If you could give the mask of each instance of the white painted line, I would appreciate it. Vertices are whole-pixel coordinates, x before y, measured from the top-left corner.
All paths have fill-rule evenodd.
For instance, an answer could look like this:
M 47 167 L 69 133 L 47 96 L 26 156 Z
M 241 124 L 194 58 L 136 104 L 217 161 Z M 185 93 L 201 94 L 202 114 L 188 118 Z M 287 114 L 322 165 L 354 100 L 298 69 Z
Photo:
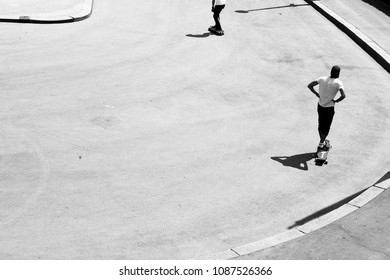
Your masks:
M 344 26 L 355 34 L 360 38 L 362 39 L 367 43 L 377 46 L 377 48 L 384 50 L 381 47 L 374 42 L 373 42 L 371 38 L 370 38 L 353 25 L 327 7 L 326 5 L 320 2 L 318 2 L 314 3 L 329 15 L 331 16 Z
M 390 187 L 390 179 L 388 179 L 379 183 L 375 183 L 377 184 L 373 185 L 383 189 L 389 189 Z
M 329 213 L 303 225 L 268 238 L 236 247 L 225 251 L 222 251 L 207 255 L 194 258 L 192 260 L 226 260 L 235 258 L 239 256 L 245 255 L 260 251 L 304 236 L 307 234 L 324 227 L 357 210 L 377 196 L 390 187 L 390 179 L 388 179 L 371 187 L 354 199 Z
M 338 26 L 341 30 L 345 32 L 353 39 L 353 37 L 357 37 L 360 42 L 356 43 L 361 47 L 379 63 L 383 67 L 390 73 L 390 54 L 386 52 L 383 48 L 366 35 L 353 25 L 348 22 L 330 9 L 324 4 L 320 1 L 306 1 L 318 9 L 322 14 L 326 14 L 328 18 L 333 19 L 330 21 L 335 21 L 341 26 Z M 352 36 L 347 33 L 352 33 Z
M 384 191 L 383 189 L 375 187 L 371 187 L 354 199 L 349 202 L 348 204 L 358 207 L 361 207 L 366 204 L 378 195 Z
M 283 243 L 305 235 L 305 234 L 295 229 L 292 229 L 268 238 L 251 243 L 234 248 L 232 249 L 240 255 L 244 255 L 252 253 L 258 251 Z
M 69 21 L 73 20 L 73 17 L 66 15 L 59 15 L 52 13 L 54 14 L 47 14 L 33 15 L 29 16 L 31 21 L 47 22 L 64 21 Z
M 71 15 L 73 18 L 78 19 L 82 19 L 86 17 L 87 17 L 92 14 L 93 7 L 94 3 L 94 0 L 84 0 L 83 6 L 81 10 L 77 13 Z
M 229 250 L 217 252 L 212 254 L 207 255 L 194 258 L 191 260 L 225 260 L 234 258 L 239 256 L 239 255 L 230 249 Z
M 28 19 L 32 22 L 52 23 L 59 22 L 66 22 L 79 21 L 87 18 L 91 15 L 93 10 L 94 0 L 84 0 L 82 4 L 77 5 L 68 9 L 54 12 L 44 13 L 29 15 L 21 15 L 17 14 L 9 15 L 0 15 L 0 20 L 5 21 L 3 20 L 10 21 L 20 21 L 21 17 Z
M 297 229 L 305 233 L 306 234 L 312 232 L 325 226 L 349 214 L 358 209 L 360 209 L 356 207 L 348 204 L 346 204 L 327 214 L 296 228 Z

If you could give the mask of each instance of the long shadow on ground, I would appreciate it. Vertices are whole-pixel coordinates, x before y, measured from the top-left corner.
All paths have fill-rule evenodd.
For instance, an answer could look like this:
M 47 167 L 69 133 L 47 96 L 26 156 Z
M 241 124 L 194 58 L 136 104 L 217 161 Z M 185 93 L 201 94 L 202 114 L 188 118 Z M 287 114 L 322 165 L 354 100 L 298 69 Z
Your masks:
M 305 224 L 310 221 L 318 218 L 325 215 L 342 206 L 355 198 L 368 189 L 366 188 L 356 193 L 337 202 L 331 205 L 312 214 L 304 218 L 297 221 L 292 225 L 287 228 L 291 229 Z
M 382 178 L 378 180 L 375 184 L 378 184 L 388 180 L 390 180 L 390 170 L 389 172 L 385 174 Z
M 188 37 L 197 38 L 206 38 L 210 36 L 211 34 L 210 32 L 206 32 L 202 34 L 189 34 L 185 35 Z
M 257 11 L 261 11 L 277 9 L 284 8 L 290 8 L 302 6 L 307 6 L 310 4 L 291 4 L 289 5 L 281 6 L 271 7 L 255 9 L 247 10 L 237 10 L 234 12 L 239 13 L 247 13 Z
M 318 218 L 329 213 L 330 212 L 342 206 L 357 197 L 368 189 L 369 188 L 366 188 L 356 193 L 337 202 L 331 205 L 312 214 L 304 218 L 297 221 L 292 225 L 287 228 L 291 229 L 295 227 L 303 225 L 310 221 Z M 379 184 L 380 183 L 390 179 L 390 172 L 387 172 L 382 178 L 378 180 L 375 184 Z
M 271 159 L 276 161 L 286 166 L 292 167 L 297 169 L 306 171 L 308 170 L 308 166 L 307 162 L 314 158 L 314 154 L 315 153 L 312 152 L 308 153 L 300 154 L 289 156 L 279 156 L 271 157 Z
M 390 16 L 390 5 L 387 1 L 389 0 L 361 0 L 364 2 L 372 6 L 381 11 L 388 16 Z

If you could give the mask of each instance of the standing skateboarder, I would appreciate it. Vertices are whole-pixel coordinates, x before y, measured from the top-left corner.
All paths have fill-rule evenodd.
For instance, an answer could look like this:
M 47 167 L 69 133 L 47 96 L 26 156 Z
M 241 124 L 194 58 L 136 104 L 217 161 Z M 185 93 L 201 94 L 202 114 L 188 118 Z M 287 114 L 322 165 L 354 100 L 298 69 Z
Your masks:
M 223 32 L 222 27 L 220 21 L 220 14 L 223 9 L 224 9 L 226 2 L 226 0 L 212 0 L 212 7 L 213 17 L 216 25 L 209 28 L 211 29 L 222 35 L 223 35 Z
M 335 104 L 343 100 L 346 96 L 344 90 L 343 84 L 339 78 L 341 68 L 337 65 L 332 67 L 330 74 L 330 77 L 325 76 L 321 77 L 316 80 L 311 82 L 308 87 L 319 99 L 317 110 L 318 114 L 318 129 L 320 140 L 317 150 L 318 151 L 330 149 L 325 144 L 326 138 L 328 136 L 335 112 L 334 108 Z M 334 99 L 336 95 L 340 91 L 341 96 L 335 100 Z M 313 88 L 319 84 L 319 93 Z

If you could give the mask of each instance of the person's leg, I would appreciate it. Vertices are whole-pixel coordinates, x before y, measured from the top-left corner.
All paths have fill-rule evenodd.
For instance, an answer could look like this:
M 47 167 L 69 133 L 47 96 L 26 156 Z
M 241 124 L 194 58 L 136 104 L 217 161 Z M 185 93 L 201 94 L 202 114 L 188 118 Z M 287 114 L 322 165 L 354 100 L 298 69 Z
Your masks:
M 323 144 L 326 138 L 326 134 L 325 136 L 322 132 L 323 128 L 323 109 L 318 103 L 317 107 L 318 119 L 318 131 L 320 139 L 320 141 L 318 147 L 318 148 L 322 148 L 323 146 Z
M 326 139 L 327 135 L 322 133 L 319 131 L 319 133 L 320 141 L 319 146 L 322 147 Z
M 222 27 L 220 21 L 220 14 L 223 9 L 226 6 L 224 5 L 216 5 L 214 9 L 214 13 L 213 16 L 215 23 L 215 29 L 218 30 L 222 30 Z
M 335 113 L 334 108 L 335 107 L 329 107 L 325 108 L 318 105 L 318 113 L 319 121 L 318 130 L 320 138 L 319 148 L 323 148 L 324 143 L 329 133 L 330 129 L 333 119 Z

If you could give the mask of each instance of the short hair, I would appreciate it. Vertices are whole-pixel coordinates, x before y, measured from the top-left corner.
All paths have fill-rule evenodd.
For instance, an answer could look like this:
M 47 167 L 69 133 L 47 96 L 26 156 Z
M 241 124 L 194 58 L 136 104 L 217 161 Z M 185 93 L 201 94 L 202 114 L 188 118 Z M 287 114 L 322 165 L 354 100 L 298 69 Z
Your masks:
M 341 69 L 339 66 L 336 65 L 332 67 L 330 75 L 331 78 L 338 78 L 340 73 Z

